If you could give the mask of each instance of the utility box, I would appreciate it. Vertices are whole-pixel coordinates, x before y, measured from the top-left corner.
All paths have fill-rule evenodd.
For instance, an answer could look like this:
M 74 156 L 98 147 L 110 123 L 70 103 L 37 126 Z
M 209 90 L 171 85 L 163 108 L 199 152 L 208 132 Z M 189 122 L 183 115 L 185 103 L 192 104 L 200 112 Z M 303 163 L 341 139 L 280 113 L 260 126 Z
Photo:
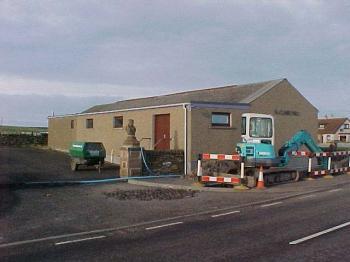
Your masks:
M 72 172 L 77 170 L 79 165 L 87 165 L 85 166 L 99 165 L 99 168 L 104 164 L 106 153 L 105 149 L 102 143 L 98 142 L 92 142 L 74 141 L 71 145 L 69 151 L 69 153 L 71 157 L 71 168 Z

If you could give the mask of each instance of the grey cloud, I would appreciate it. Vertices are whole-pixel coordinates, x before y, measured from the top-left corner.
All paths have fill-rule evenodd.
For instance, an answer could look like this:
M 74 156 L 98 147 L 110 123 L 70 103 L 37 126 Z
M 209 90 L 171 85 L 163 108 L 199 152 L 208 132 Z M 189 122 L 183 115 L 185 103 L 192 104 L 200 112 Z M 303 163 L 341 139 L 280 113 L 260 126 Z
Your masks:
M 0 94 L 0 117 L 5 125 L 40 126 L 47 126 L 47 117 L 52 115 L 53 111 L 55 115 L 67 114 L 80 112 L 94 105 L 113 102 L 120 100 L 120 97 L 109 97 L 105 96 L 89 97 L 69 97 L 61 95 L 52 96 L 38 95 L 14 95 Z
M 0 74 L 7 74 L 51 81 L 62 81 L 92 84 L 102 84 L 144 87 L 145 91 L 141 95 L 147 95 L 150 87 L 156 87 L 164 93 L 188 89 L 236 83 L 242 83 L 286 77 L 322 110 L 323 98 L 331 87 L 338 94 L 345 88 L 350 79 L 348 72 L 350 64 L 350 33 L 348 29 L 350 25 L 350 6 L 346 1 L 83 1 L 3 1 L 0 7 L 0 33 L 4 36 L 0 40 Z M 341 107 L 338 112 L 345 112 L 347 108 Z M 336 106 L 335 102 L 331 102 L 331 106 Z

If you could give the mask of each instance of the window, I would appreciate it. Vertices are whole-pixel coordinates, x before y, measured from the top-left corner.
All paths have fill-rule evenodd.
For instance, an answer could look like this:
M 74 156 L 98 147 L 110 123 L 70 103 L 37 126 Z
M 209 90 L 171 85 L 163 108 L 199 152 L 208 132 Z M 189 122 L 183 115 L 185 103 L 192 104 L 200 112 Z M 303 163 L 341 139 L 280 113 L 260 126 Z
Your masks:
M 325 129 L 325 125 L 323 124 L 319 124 L 319 129 Z
M 344 124 L 344 129 L 350 129 L 350 124 Z
M 86 119 L 86 128 L 93 128 L 93 119 Z
M 333 137 L 332 136 L 328 134 L 327 136 L 326 134 L 326 140 L 327 142 L 331 142 L 333 139 Z
M 271 138 L 273 134 L 272 125 L 272 119 L 270 118 L 266 118 L 254 117 L 250 119 L 250 137 L 257 138 Z
M 74 129 L 74 124 L 75 126 L 74 120 L 71 120 L 70 125 L 71 125 L 71 129 Z
M 212 113 L 211 122 L 212 126 L 215 127 L 230 127 L 230 113 Z
M 346 142 L 347 140 L 347 136 L 340 136 L 339 138 L 340 142 Z
M 113 118 L 113 127 L 116 128 L 122 128 L 123 126 L 123 117 L 121 116 L 117 116 Z
M 241 129 L 241 133 L 242 135 L 246 135 L 246 117 L 242 117 Z

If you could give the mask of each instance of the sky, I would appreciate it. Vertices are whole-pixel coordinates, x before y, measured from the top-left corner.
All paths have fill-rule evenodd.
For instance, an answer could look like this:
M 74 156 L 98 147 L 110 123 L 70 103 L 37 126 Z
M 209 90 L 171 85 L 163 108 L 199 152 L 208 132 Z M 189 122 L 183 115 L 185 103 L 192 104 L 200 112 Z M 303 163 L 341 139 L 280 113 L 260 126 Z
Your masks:
M 122 99 L 164 94 L 181 91 L 234 84 L 240 84 L 286 78 L 312 103 L 320 110 L 320 116 L 350 116 L 350 14 L 350 1 L 282 1 L 248 1 L 207 1 L 203 0 L 147 1 L 75 0 L 33 1 L 0 0 L 0 125 L 47 126 L 47 115 L 76 113 L 96 104 L 112 102 Z

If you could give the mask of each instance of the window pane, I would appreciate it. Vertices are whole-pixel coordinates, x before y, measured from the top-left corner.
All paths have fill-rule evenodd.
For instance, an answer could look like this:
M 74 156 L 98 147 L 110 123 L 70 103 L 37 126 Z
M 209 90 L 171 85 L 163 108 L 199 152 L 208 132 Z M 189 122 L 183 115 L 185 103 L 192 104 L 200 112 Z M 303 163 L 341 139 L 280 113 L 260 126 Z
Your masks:
M 230 114 L 228 113 L 212 113 L 212 117 L 211 122 L 212 122 L 212 126 L 230 126 Z
M 86 119 L 86 128 L 93 128 L 93 119 Z
M 269 118 L 261 118 L 255 117 L 250 119 L 250 135 L 251 137 L 260 138 L 271 138 L 272 136 L 272 120 Z
M 95 150 L 103 150 L 103 148 L 102 143 L 86 143 L 86 147 L 85 145 L 86 150 L 92 150 L 90 151 Z
M 123 117 L 121 116 L 117 116 L 119 117 L 114 117 L 113 120 L 113 127 L 116 128 L 122 128 L 123 126 Z
M 246 135 L 246 117 L 242 117 L 241 133 L 242 135 Z
M 74 120 L 71 120 L 71 129 L 75 128 L 74 127 Z

